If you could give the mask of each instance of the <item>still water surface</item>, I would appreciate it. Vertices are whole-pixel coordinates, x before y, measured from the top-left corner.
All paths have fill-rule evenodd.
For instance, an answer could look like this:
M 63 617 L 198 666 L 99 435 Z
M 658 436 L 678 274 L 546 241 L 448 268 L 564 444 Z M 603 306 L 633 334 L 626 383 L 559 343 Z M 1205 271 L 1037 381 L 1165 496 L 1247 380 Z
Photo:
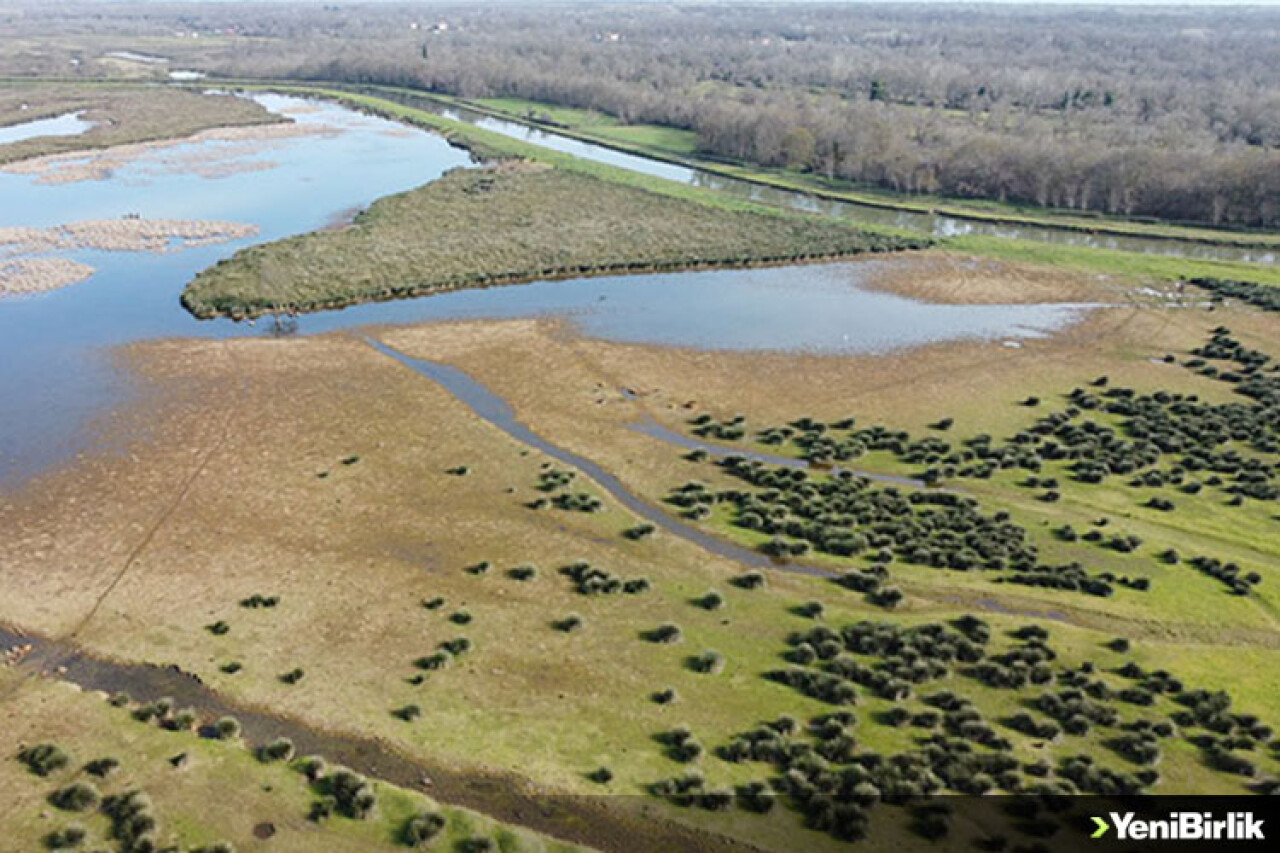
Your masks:
M 47 185 L 31 175 L 0 174 L 0 226 L 44 226 L 137 213 L 146 218 L 226 220 L 256 224 L 261 232 L 249 239 L 158 254 L 75 250 L 59 253 L 93 266 L 97 273 L 81 284 L 40 295 L 0 301 L 0 485 L 13 485 L 93 442 L 93 419 L 129 395 L 128 379 L 111 366 L 110 347 L 148 338 L 184 336 L 223 337 L 268 333 L 272 325 L 193 320 L 177 302 L 182 288 L 195 273 L 247 245 L 324 227 L 339 213 L 362 207 L 379 197 L 426 183 L 449 169 L 469 165 L 469 157 L 437 136 L 330 105 L 277 96 L 260 96 L 261 103 L 315 129 L 317 133 L 253 143 L 218 141 L 185 142 L 154 151 L 98 180 Z M 567 317 L 585 333 L 613 340 L 726 349 L 797 349 L 832 352 L 867 352 L 961 338 L 1011 339 L 1041 336 L 1077 317 L 1087 306 L 1061 305 L 985 306 L 930 305 L 859 287 L 873 265 L 893 262 L 879 257 L 864 262 L 765 269 L 712 271 L 544 282 L 359 306 L 301 317 L 298 331 L 309 334 L 376 324 L 463 318 Z M 200 175 L 188 167 L 204 158 L 224 166 Z
M 0 127 L 0 145 L 8 144 L 34 138 L 47 137 L 60 137 L 80 135 L 93 127 L 95 123 L 83 120 L 80 113 L 68 113 L 60 116 L 29 121 Z

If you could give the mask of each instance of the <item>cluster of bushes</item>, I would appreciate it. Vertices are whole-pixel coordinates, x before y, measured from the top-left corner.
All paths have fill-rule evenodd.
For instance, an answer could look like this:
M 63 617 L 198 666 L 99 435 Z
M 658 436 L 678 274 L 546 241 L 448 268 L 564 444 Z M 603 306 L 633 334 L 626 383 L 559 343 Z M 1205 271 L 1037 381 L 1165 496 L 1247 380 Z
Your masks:
M 23 748 L 18 754 L 19 761 L 27 767 L 29 771 L 39 776 L 44 777 L 64 768 L 70 763 L 70 756 L 56 744 L 42 743 Z
M 544 469 L 539 475 L 537 489 L 544 492 L 554 492 L 567 487 L 576 477 L 576 472 L 570 469 L 562 469 L 551 467 L 548 463 L 544 463 Z
M 657 736 L 657 740 L 665 746 L 667 756 L 676 761 L 684 763 L 688 763 L 696 760 L 704 754 L 704 747 L 693 735 L 687 726 L 679 726 L 674 729 Z
M 138 790 L 132 790 L 121 794 L 110 795 L 102 800 L 101 811 L 109 818 L 111 825 L 111 836 L 121 842 L 121 853 L 147 853 L 156 849 L 155 832 L 158 824 L 153 812 L 152 802 L 146 794 Z
M 1187 560 L 1187 563 L 1202 573 L 1219 581 L 1226 586 L 1232 594 L 1244 596 L 1249 594 L 1254 586 L 1260 583 L 1263 578 L 1256 572 L 1243 572 L 1235 562 L 1224 562 L 1216 558 L 1197 556 Z
M 405 823 L 401 831 L 401 842 L 410 847 L 427 847 L 446 829 L 447 821 L 443 815 L 433 812 L 424 812 L 409 818 Z
M 1216 300 L 1235 298 L 1269 312 L 1280 311 L 1280 288 L 1245 281 L 1221 279 L 1210 277 L 1191 278 L 1188 283 L 1211 292 Z
M 340 767 L 328 772 L 321 771 L 312 780 L 313 789 L 321 796 L 313 803 L 309 818 L 314 821 L 320 821 L 336 814 L 353 819 L 366 819 L 372 815 L 376 807 L 376 795 L 372 786 L 364 777 L 348 769 Z
M 725 657 L 720 653 L 713 650 L 705 650 L 700 653 L 687 659 L 687 665 L 692 671 L 704 674 L 718 674 L 723 671 L 725 664 Z
M 828 479 L 816 480 L 806 472 L 731 455 L 719 463 L 727 472 L 756 488 L 751 491 L 732 489 L 713 491 L 696 482 L 675 489 L 666 500 L 680 506 L 706 506 L 723 502 L 733 505 L 735 525 L 775 537 L 764 549 L 796 556 L 811 547 L 824 553 L 847 557 L 869 551 L 877 562 L 886 563 L 896 558 L 915 564 L 965 571 L 988 569 L 1030 569 L 1037 564 L 1037 551 L 1023 528 L 1011 521 L 1007 513 L 984 514 L 975 500 L 949 492 L 904 492 L 895 487 L 872 488 L 869 480 L 841 470 Z
M 740 414 L 723 421 L 717 421 L 707 414 L 700 414 L 689 421 L 693 428 L 691 432 L 700 437 L 731 441 L 741 440 L 746 435 L 746 417 Z
M 551 501 L 552 505 L 559 509 L 570 511 L 574 511 L 590 513 L 600 511 L 603 507 L 603 501 L 587 492 L 564 492 L 555 496 Z
M 155 722 L 161 727 L 173 731 L 189 731 L 195 726 L 198 720 L 198 715 L 192 708 L 176 709 L 174 701 L 168 697 L 164 697 L 153 702 L 141 704 L 132 711 L 132 715 L 135 720 L 146 723 Z
M 240 606 L 251 609 L 268 608 L 273 608 L 279 605 L 280 597 L 277 595 L 264 596 L 260 594 L 254 594 L 238 602 Z
M 97 807 L 101 799 L 98 789 L 89 782 L 78 781 L 69 784 L 53 792 L 49 797 L 49 802 L 55 807 L 64 811 L 83 812 Z
M 1088 387 L 1071 390 L 1067 409 L 1044 415 L 1032 426 L 999 443 L 988 435 L 976 435 L 954 446 L 935 436 L 913 440 L 909 433 L 876 426 L 855 430 L 852 417 L 826 424 L 807 418 L 757 432 L 757 439 L 772 445 L 793 444 L 809 462 L 829 464 L 852 459 L 872 450 L 888 452 L 904 463 L 921 466 L 925 482 L 954 477 L 989 478 L 996 470 L 1021 469 L 1036 473 L 1048 462 L 1064 462 L 1079 482 L 1098 483 L 1113 475 L 1128 475 L 1135 487 L 1178 486 L 1193 494 L 1203 485 L 1186 479 L 1199 470 L 1214 473 L 1216 482 L 1240 499 L 1276 500 L 1280 495 L 1275 463 L 1241 453 L 1229 446 L 1231 442 L 1245 443 L 1264 454 L 1280 453 L 1280 429 L 1275 409 L 1280 403 L 1280 378 L 1265 369 L 1271 358 L 1232 339 L 1228 329 L 1219 328 L 1185 365 L 1212 377 L 1235 384 L 1237 392 L 1254 400 L 1253 405 L 1204 403 L 1195 396 L 1161 391 L 1142 395 L 1131 389 L 1110 386 L 1106 376 L 1097 378 Z M 1056 478 L 1032 476 L 1022 482 L 1026 487 L 1045 490 L 1040 497 L 1051 502 L 1060 496 Z M 1119 419 L 1119 428 L 1081 416 L 1087 412 L 1101 412 Z M 1175 508 L 1169 499 L 1157 496 L 1146 504 L 1164 512 Z M 780 471 L 761 487 L 787 489 Z M 1174 462 L 1167 471 L 1153 467 L 1169 456 Z M 1210 360 L 1233 362 L 1229 369 L 1218 369 Z M 1261 288 L 1272 301 L 1276 298 L 1274 288 Z M 752 517 L 743 526 L 754 527 Z
M 592 566 L 588 561 L 577 561 L 561 568 L 559 573 L 571 579 L 577 592 L 584 595 L 639 594 L 648 591 L 652 586 L 647 578 L 636 578 L 624 579 L 606 570 Z

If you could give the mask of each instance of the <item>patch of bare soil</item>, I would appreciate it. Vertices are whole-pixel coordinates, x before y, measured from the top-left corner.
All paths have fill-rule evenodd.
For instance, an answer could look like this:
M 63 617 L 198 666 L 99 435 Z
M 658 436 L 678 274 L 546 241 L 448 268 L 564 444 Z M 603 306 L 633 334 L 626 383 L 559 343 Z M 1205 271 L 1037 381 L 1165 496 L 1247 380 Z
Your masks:
M 973 256 L 934 251 L 922 254 L 917 253 L 874 265 L 874 272 L 865 281 L 864 286 L 934 303 L 949 304 L 1029 304 L 1075 302 L 1118 302 L 1133 288 L 1109 277 L 1015 264 Z

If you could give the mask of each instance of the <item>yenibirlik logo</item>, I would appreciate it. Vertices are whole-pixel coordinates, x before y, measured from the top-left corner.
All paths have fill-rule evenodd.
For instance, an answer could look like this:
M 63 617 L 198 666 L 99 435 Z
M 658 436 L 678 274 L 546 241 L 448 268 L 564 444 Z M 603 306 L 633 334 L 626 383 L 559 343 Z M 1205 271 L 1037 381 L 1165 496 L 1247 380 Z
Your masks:
M 1132 812 L 1125 813 L 1109 812 L 1110 824 L 1102 817 L 1091 817 L 1096 827 L 1090 838 L 1097 839 L 1105 837 L 1114 824 L 1116 840 L 1180 840 L 1184 841 L 1207 840 L 1241 841 L 1264 840 L 1263 828 L 1264 820 L 1253 816 L 1251 812 L 1231 812 L 1221 819 L 1215 819 L 1211 812 L 1173 812 L 1163 819 L 1140 819 Z

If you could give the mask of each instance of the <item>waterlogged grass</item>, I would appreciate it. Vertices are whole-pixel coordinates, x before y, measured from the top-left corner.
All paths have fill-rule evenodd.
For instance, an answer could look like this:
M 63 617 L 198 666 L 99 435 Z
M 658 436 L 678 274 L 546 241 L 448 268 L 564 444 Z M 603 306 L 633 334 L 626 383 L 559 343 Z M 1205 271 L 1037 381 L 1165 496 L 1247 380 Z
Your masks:
M 227 95 L 208 95 L 185 89 L 117 85 L 1 83 L 0 88 L 0 126 L 77 112 L 96 125 L 83 134 L 64 137 L 40 137 L 0 146 L 0 164 L 56 153 L 105 148 L 123 144 L 185 137 L 208 128 L 276 123 L 284 120 L 251 100 Z
M 249 315 L 283 307 L 311 310 L 365 301 L 546 278 L 712 266 L 794 262 L 915 246 L 919 243 L 870 234 L 844 224 L 814 217 L 752 210 L 717 208 L 539 164 L 505 163 L 489 169 L 457 170 L 417 190 L 379 200 L 348 229 L 309 234 L 250 249 L 200 274 L 183 293 L 184 304 L 197 316 Z

